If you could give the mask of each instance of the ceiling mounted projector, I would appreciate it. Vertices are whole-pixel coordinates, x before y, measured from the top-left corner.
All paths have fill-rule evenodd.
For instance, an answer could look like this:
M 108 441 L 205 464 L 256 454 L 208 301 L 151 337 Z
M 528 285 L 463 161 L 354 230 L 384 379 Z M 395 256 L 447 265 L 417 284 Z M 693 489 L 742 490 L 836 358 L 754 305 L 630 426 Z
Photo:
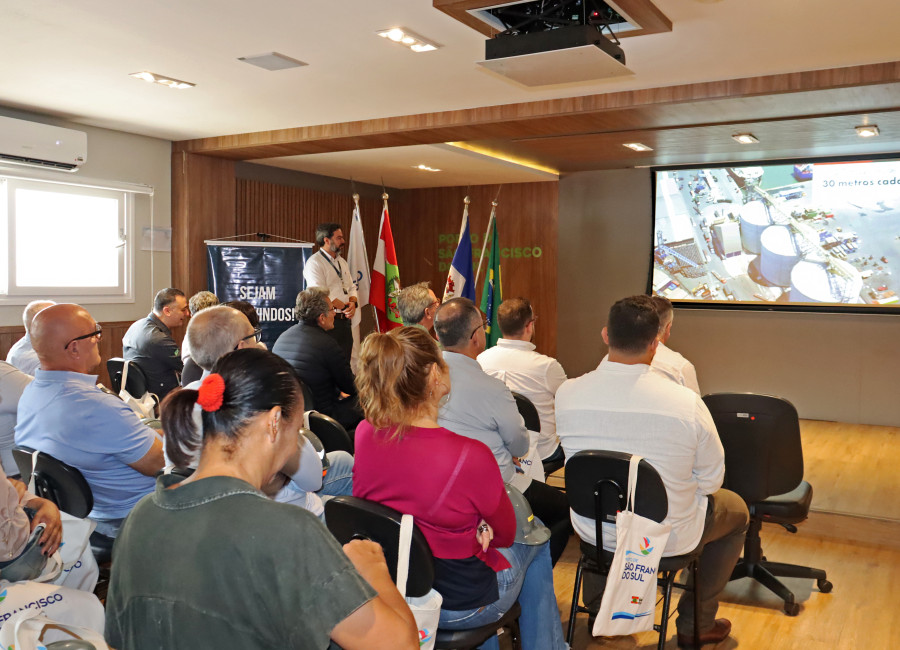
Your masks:
M 501 31 L 487 41 L 485 59 L 477 64 L 526 86 L 536 86 L 591 81 L 634 74 L 625 65 L 625 56 L 618 44 L 614 29 L 620 32 L 635 28 L 630 23 L 602 0 L 565 0 L 555 3 L 533 1 L 509 4 L 482 10 L 479 17 Z

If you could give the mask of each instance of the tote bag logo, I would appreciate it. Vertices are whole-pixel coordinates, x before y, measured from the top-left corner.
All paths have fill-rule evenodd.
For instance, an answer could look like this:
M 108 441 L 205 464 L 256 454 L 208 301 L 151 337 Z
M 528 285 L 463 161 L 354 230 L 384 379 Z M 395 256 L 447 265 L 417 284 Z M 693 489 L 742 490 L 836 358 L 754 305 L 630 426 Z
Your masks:
M 650 546 L 650 542 L 647 537 L 643 537 L 642 541 L 639 545 L 640 551 L 644 556 L 649 555 L 653 551 L 653 547 Z

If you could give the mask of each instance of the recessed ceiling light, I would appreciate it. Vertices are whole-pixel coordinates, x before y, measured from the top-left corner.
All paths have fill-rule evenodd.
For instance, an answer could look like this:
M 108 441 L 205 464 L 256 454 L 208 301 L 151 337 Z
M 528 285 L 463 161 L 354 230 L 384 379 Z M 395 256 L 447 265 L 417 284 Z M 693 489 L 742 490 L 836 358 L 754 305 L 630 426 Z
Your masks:
M 185 89 L 195 87 L 194 83 L 187 82 L 162 76 L 158 74 L 145 71 L 131 73 L 129 76 L 151 83 L 155 83 L 177 89 Z
M 422 164 L 420 164 L 412 167 L 416 169 L 424 171 L 434 172 L 438 172 L 442 171 L 441 169 L 433 168 L 429 166 Z
M 305 66 L 309 64 L 276 52 L 270 52 L 263 54 L 237 58 L 241 61 L 270 71 L 274 71 Z
M 403 27 L 397 27 L 376 32 L 377 35 L 410 48 L 413 52 L 425 52 L 435 50 L 441 46 Z
M 641 143 L 625 143 L 624 146 L 637 152 L 644 152 L 651 151 L 654 150 L 650 147 Z
M 749 133 L 745 133 L 743 134 L 736 134 L 731 137 L 740 144 L 752 144 L 760 142 L 755 136 Z
M 878 136 L 880 132 L 877 125 L 863 125 L 855 127 L 858 136 L 861 137 L 866 138 Z

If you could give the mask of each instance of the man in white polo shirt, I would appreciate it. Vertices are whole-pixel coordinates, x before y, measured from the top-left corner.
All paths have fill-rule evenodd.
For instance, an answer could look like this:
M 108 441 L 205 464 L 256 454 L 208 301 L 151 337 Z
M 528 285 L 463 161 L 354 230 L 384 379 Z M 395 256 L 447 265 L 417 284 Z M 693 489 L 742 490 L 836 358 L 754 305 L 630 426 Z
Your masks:
M 701 394 L 695 369 L 692 363 L 679 353 L 665 346 L 670 337 L 674 318 L 674 310 L 671 302 L 667 298 L 653 295 L 651 300 L 656 310 L 660 320 L 659 343 L 651 365 L 652 369 L 680 384 L 692 390 L 699 395 Z
M 658 346 L 659 318 L 651 299 L 644 294 L 619 300 L 610 310 L 608 322 L 600 333 L 610 352 L 595 371 L 564 383 L 556 395 L 557 432 L 568 459 L 581 450 L 598 449 L 642 455 L 659 473 L 668 493 L 668 514 L 664 522 L 673 527 L 663 556 L 681 555 L 702 545 L 699 577 L 700 609 L 697 613 L 702 643 L 718 643 L 729 635 L 732 624 L 726 619 L 715 619 L 719 595 L 726 585 L 742 549 L 749 518 L 746 505 L 738 495 L 721 488 L 725 470 L 723 449 L 708 409 L 697 394 L 651 370 L 652 361 Z M 692 594 L 679 599 L 677 623 L 679 646 L 691 645 L 694 615 Z M 595 545 L 595 522 L 572 513 L 574 528 L 582 539 Z M 614 525 L 604 523 L 604 547 L 615 547 Z M 585 593 L 585 602 L 591 602 L 593 594 Z
M 540 419 L 540 433 L 532 433 L 532 439 L 536 438 L 538 454 L 545 464 L 565 458 L 556 433 L 555 408 L 555 395 L 558 389 L 567 378 L 564 370 L 557 360 L 537 352 L 533 340 L 536 319 L 530 302 L 522 297 L 504 300 L 498 310 L 498 321 L 502 336 L 495 346 L 478 355 L 477 360 L 486 373 L 503 381 L 510 390 L 524 395 L 534 404 Z

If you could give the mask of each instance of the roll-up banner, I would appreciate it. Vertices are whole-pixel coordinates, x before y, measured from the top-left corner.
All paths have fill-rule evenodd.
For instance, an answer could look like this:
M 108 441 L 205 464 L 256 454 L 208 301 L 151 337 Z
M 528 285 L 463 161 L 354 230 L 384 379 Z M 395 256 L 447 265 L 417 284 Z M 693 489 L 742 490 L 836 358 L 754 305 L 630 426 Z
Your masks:
M 270 350 L 281 333 L 297 322 L 294 313 L 294 308 L 297 294 L 304 288 L 303 272 L 305 261 L 311 256 L 313 243 L 286 243 L 207 240 L 208 278 L 209 291 L 215 294 L 222 303 L 234 300 L 243 300 L 252 304 L 257 312 L 262 330 L 262 339 Z

